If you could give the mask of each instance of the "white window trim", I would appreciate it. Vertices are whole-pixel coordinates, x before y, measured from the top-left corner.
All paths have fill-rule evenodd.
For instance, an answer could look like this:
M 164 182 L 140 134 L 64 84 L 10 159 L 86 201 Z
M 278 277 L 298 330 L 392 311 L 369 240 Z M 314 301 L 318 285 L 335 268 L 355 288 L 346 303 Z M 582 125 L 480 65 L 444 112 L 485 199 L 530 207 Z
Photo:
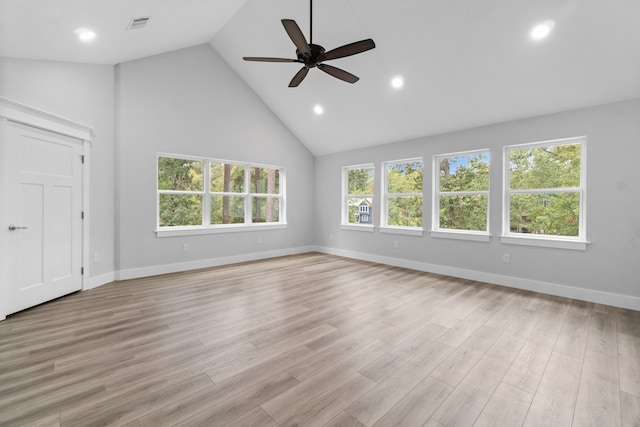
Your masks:
M 439 161 L 444 158 L 458 157 L 485 153 L 489 155 L 489 166 L 491 163 L 491 149 L 482 149 L 442 154 L 433 156 L 433 162 L 432 166 L 433 170 L 432 207 L 432 227 L 430 233 L 431 237 L 440 238 L 489 242 L 491 238 L 490 227 L 490 189 L 490 178 L 489 181 L 489 189 L 485 191 L 471 191 L 439 192 L 440 184 Z M 487 195 L 487 218 L 486 231 L 472 230 L 451 229 L 441 228 L 439 225 L 440 221 L 439 214 L 440 205 L 439 204 L 441 195 L 452 195 L 456 196 L 473 195 Z
M 501 243 L 506 244 L 532 246 L 576 250 L 586 250 L 588 246 L 591 242 L 577 238 L 573 238 L 567 237 L 563 238 L 559 238 L 555 236 L 535 235 L 529 236 L 512 235 L 507 236 L 501 236 Z
M 575 250 L 585 250 L 590 243 L 586 238 L 586 152 L 587 140 L 586 136 L 579 136 L 538 142 L 505 146 L 503 150 L 503 202 L 501 243 Z M 580 186 L 572 188 L 562 188 L 519 190 L 510 190 L 510 152 L 514 150 L 573 144 L 581 144 L 580 173 Z M 510 231 L 510 194 L 561 193 L 579 193 L 579 233 L 578 237 L 514 233 Z
M 374 232 L 375 230 L 375 226 L 370 224 L 342 224 L 340 228 L 343 230 L 359 231 L 370 232 Z
M 375 200 L 374 194 L 348 194 L 348 171 L 355 169 L 366 169 L 371 168 L 374 172 L 374 187 L 375 185 L 375 163 L 367 163 L 365 164 L 344 166 L 342 169 L 342 192 L 341 225 L 341 229 L 357 231 L 374 231 L 376 225 L 372 224 L 365 224 L 349 223 L 349 211 L 348 200 L 351 198 L 370 198 L 372 201 L 372 206 Z
M 238 232 L 279 229 L 287 228 L 285 203 L 286 193 L 286 175 L 284 167 L 269 165 L 243 162 L 186 155 L 170 153 L 156 153 L 156 225 L 155 232 L 157 237 L 163 237 Z M 186 191 L 164 190 L 158 189 L 158 161 L 160 157 L 167 158 L 198 161 L 203 163 L 203 191 Z M 202 196 L 202 225 L 194 226 L 183 226 L 161 227 L 159 223 L 160 194 L 193 194 Z M 210 163 L 223 163 L 243 166 L 245 170 L 245 191 L 241 193 L 227 192 L 210 192 Z M 244 198 L 244 205 L 245 224 L 210 224 L 210 198 L 215 195 L 226 195 Z M 280 187 L 280 194 L 251 193 L 251 168 L 260 168 L 275 169 L 279 171 Z M 254 197 L 277 197 L 278 203 L 279 221 L 267 223 L 252 223 L 252 201 Z
M 166 227 L 155 231 L 158 238 L 159 237 L 165 237 L 182 236 L 208 234 L 231 233 L 237 232 L 258 231 L 286 229 L 288 224 L 278 223 L 255 223 L 253 224 L 227 224 L 207 226 L 189 227 L 182 227 L 178 226 L 174 227 Z
M 424 227 L 412 227 L 390 226 L 386 226 L 384 227 L 380 227 L 380 232 L 388 234 L 408 235 L 415 236 L 423 236 L 424 232 Z
M 457 230 L 441 229 L 439 230 L 431 230 L 430 233 L 431 237 L 438 238 L 442 238 L 460 240 L 476 241 L 485 242 L 490 242 L 491 238 L 491 233 L 469 230 Z
M 409 227 L 411 226 L 394 226 L 388 224 L 388 202 L 389 198 L 407 197 L 420 197 L 424 201 L 424 162 L 422 157 L 417 157 L 413 158 L 403 159 L 382 162 L 381 169 L 381 191 L 382 195 L 381 199 L 380 228 L 381 233 L 416 235 L 422 236 L 424 232 L 424 210 L 422 217 L 423 226 Z M 388 183 L 387 170 L 389 165 L 404 163 L 414 163 L 417 162 L 422 162 L 423 166 L 423 193 L 388 193 Z

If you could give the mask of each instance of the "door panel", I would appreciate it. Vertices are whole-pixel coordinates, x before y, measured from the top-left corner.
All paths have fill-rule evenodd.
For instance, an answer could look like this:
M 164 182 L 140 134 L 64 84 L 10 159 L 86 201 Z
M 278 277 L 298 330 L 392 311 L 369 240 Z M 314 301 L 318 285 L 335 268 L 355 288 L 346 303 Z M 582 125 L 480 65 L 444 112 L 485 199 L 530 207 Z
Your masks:
M 20 291 L 44 285 L 44 264 L 43 251 L 35 248 L 44 248 L 43 236 L 44 208 L 44 185 L 31 183 L 20 183 L 21 208 L 19 212 L 19 218 L 18 227 L 28 223 L 28 229 L 11 232 L 10 240 L 10 253 L 15 253 L 16 259 L 9 263 L 10 272 L 14 271 L 18 275 L 10 282 L 18 284 Z
M 73 147 L 64 142 L 68 139 L 67 138 L 56 142 L 54 134 L 50 133 L 50 137 L 46 138 L 46 135 L 40 135 L 33 133 L 23 133 L 20 145 L 20 170 L 25 173 L 33 173 L 39 175 L 45 175 L 71 177 L 73 176 Z M 34 132 L 39 131 L 34 129 Z
M 73 274 L 73 225 L 73 188 L 68 186 L 54 186 L 52 189 L 52 202 L 55 206 L 51 213 L 50 219 L 52 223 L 51 234 L 51 240 L 53 245 L 52 258 L 52 280 L 56 281 L 68 278 Z
M 8 293 L 8 313 L 12 313 L 82 289 L 82 229 L 81 208 L 82 186 L 81 141 L 38 129 L 11 123 L 9 125 L 6 151 L 11 158 L 8 174 L 8 193 L 9 197 L 8 214 L 10 225 L 21 227 L 9 232 Z

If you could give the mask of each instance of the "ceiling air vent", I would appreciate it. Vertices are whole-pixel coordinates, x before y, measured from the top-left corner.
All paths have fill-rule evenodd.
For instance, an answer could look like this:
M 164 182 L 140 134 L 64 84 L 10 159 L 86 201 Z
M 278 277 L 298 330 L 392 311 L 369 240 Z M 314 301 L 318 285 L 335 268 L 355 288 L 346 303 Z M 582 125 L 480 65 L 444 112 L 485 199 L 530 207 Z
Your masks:
M 145 27 L 148 22 L 150 18 L 150 16 L 146 16 L 148 17 L 143 17 L 133 18 L 131 19 L 127 28 L 127 30 L 138 29 Z

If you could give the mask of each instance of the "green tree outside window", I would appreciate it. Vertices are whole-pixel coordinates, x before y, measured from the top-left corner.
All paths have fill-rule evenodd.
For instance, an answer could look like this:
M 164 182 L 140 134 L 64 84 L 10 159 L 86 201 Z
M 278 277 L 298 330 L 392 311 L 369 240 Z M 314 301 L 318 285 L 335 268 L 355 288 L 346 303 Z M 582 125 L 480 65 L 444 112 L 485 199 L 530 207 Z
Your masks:
M 512 233 L 575 237 L 580 236 L 580 220 L 582 185 L 581 181 L 582 143 L 569 143 L 526 147 L 522 148 L 512 148 L 508 151 L 509 159 L 509 230 Z
M 422 194 L 423 186 L 423 163 L 420 159 L 415 161 L 393 162 L 385 164 L 386 176 L 386 226 L 409 227 L 422 227 L 423 223 L 423 198 Z
M 436 229 L 475 231 L 487 232 L 488 224 L 489 168 L 489 152 L 477 152 L 457 155 L 446 155 L 436 157 L 436 165 L 438 172 L 437 180 L 438 184 L 436 198 L 437 208 Z

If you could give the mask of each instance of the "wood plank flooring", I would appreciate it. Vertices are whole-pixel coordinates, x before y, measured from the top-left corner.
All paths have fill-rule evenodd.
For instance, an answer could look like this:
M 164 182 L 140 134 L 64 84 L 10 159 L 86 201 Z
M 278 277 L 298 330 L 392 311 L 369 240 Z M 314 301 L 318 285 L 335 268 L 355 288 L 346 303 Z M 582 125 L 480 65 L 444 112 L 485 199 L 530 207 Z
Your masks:
M 0 324 L 0 425 L 5 426 L 361 426 L 640 426 L 640 313 L 622 309 L 320 254 L 308 254 L 114 283 L 90 291 L 74 294 L 13 315 Z

